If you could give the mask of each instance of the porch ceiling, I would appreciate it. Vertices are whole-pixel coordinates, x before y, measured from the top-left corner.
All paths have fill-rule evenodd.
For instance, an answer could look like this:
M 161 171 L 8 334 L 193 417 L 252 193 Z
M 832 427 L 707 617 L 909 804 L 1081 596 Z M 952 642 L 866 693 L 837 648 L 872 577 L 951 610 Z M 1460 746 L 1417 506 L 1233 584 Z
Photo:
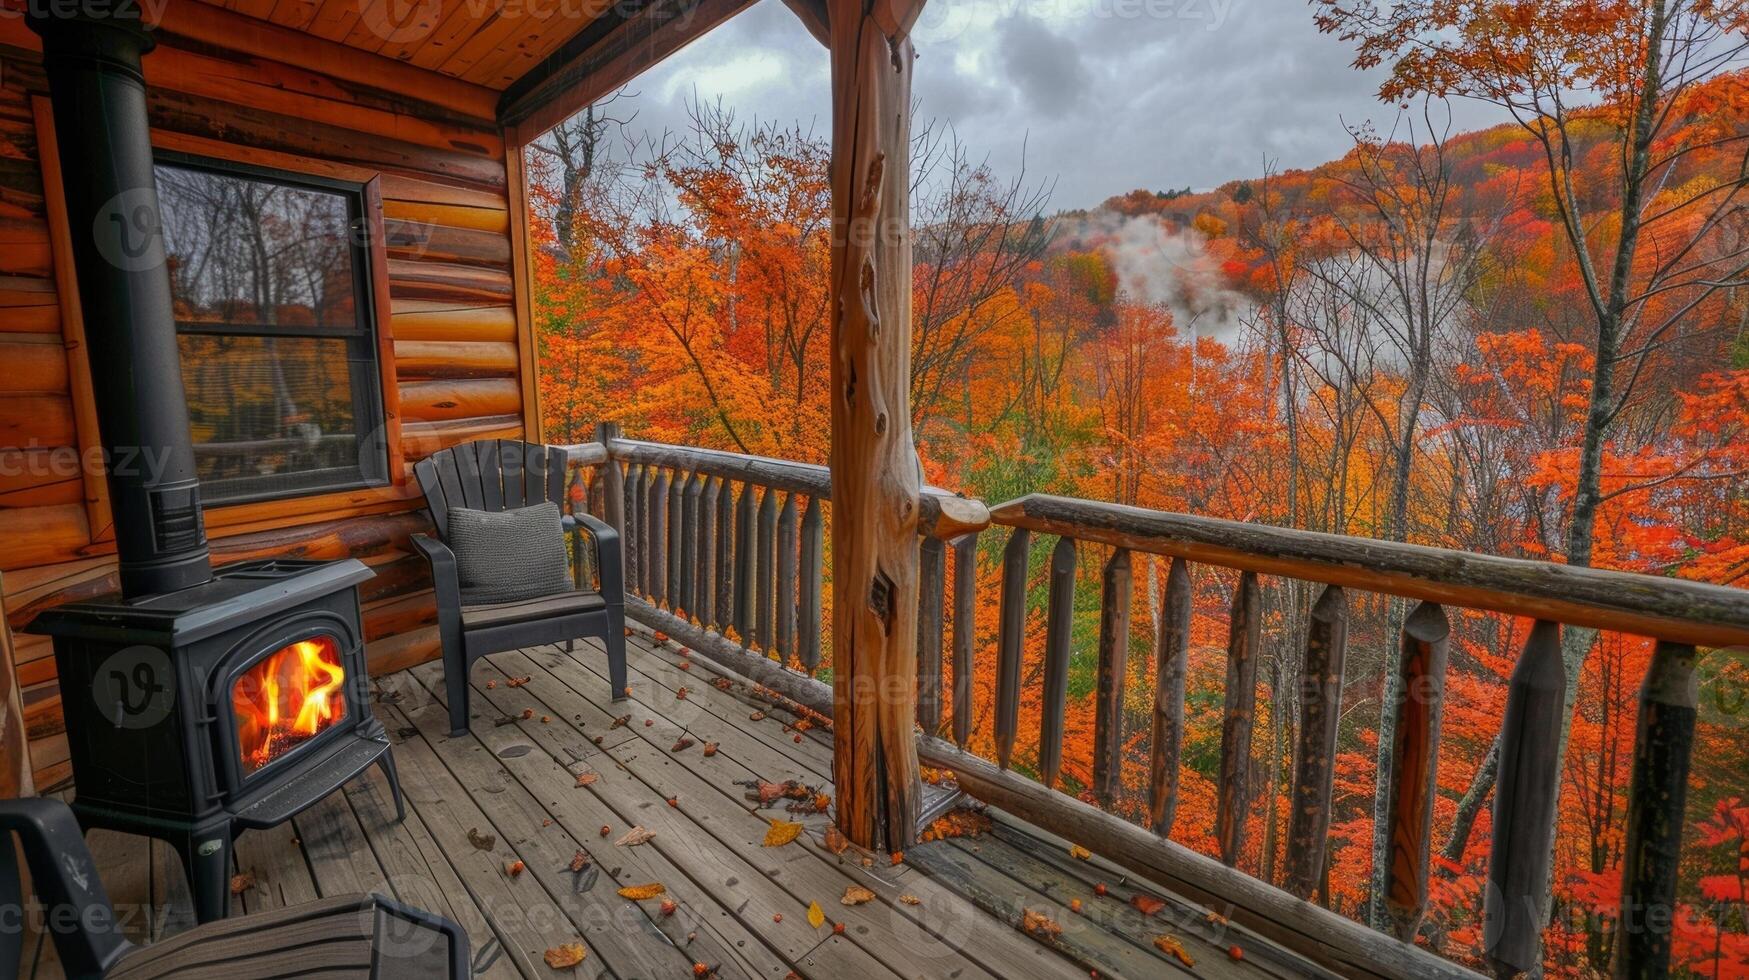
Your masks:
M 411 3 L 401 0 L 201 0 L 208 4 L 501 92 L 529 72 L 611 7 L 610 0 L 421 0 Z

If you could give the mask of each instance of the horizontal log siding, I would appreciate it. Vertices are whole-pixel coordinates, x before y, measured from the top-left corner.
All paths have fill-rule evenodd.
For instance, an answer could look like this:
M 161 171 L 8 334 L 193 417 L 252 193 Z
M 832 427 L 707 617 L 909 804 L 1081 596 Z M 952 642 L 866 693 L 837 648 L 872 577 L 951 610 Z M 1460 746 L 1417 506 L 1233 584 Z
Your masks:
M 406 464 L 438 449 L 475 438 L 521 437 L 524 432 L 518 325 L 513 305 L 512 242 L 503 142 L 491 122 L 416 101 L 421 93 L 380 89 L 199 40 L 166 33 L 146 63 L 155 136 L 189 152 L 210 148 L 260 166 L 282 165 L 281 154 L 306 160 L 315 171 L 355 179 L 380 177 L 391 316 L 379 327 L 392 338 Z M 114 565 L 104 531 L 92 532 L 83 480 L 43 465 L 78 450 L 79 412 L 54 261 L 31 96 L 47 92 L 31 35 L 0 26 L 0 108 L 0 357 L 11 368 L 0 382 L 0 533 L 6 619 L 16 631 L 47 606 L 115 588 Z M 217 509 L 207 515 L 216 561 L 265 555 L 363 559 L 379 574 L 362 589 L 372 671 L 396 670 L 435 657 L 438 648 L 425 568 L 406 543 L 408 534 L 424 528 L 416 485 L 310 500 Z M 45 638 L 17 634 L 15 660 L 37 786 L 51 790 L 70 779 L 51 647 Z

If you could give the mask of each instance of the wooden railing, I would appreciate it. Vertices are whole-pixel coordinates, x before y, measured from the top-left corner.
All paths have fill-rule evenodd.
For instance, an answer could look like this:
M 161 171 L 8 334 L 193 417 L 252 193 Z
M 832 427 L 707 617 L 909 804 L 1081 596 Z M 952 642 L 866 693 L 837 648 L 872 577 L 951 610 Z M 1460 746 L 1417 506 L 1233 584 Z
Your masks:
M 1695 700 L 1696 648 L 1749 643 L 1749 592 L 1687 581 L 1510 559 L 1035 494 L 995 507 L 928 488 L 922 506 L 918 681 L 919 752 L 926 764 L 952 770 L 970 794 L 1089 847 L 1345 975 L 1472 976 L 1411 944 L 1427 904 L 1431 825 L 1452 608 L 1535 619 L 1510 683 L 1501 735 L 1485 928 L 1487 958 L 1497 971 L 1529 970 L 1541 957 L 1542 906 L 1550 868 L 1561 710 L 1566 692 L 1560 633 L 1568 627 L 1621 631 L 1658 641 L 1641 693 L 1624 861 L 1623 902 L 1637 919 L 1618 932 L 1623 975 L 1657 975 L 1670 956 L 1667 923 L 1673 914 Z M 822 663 L 823 528 L 832 487 L 825 467 L 629 440 L 606 426 L 597 443 L 574 447 L 573 461 L 587 471 L 591 507 L 624 532 L 631 615 L 824 715 L 831 714 L 831 689 L 811 677 Z M 1387 772 L 1391 849 L 1384 899 L 1394 938 L 1307 902 L 1324 871 L 1352 589 L 1416 603 L 1401 619 L 1399 668 L 1386 694 L 1394 710 L 1395 749 Z M 1233 868 L 1243 850 L 1266 575 L 1322 586 L 1307 616 L 1281 889 Z M 1194 565 L 1233 573 L 1215 833 L 1220 862 L 1172 843 L 1184 719 Z M 1108 813 L 1119 792 L 1135 553 L 1170 559 L 1154 631 L 1153 708 L 1145 827 Z M 1091 787 L 1098 809 L 1060 792 L 1077 555 L 1091 546 L 1103 557 Z M 1009 528 L 1002 552 L 993 724 L 994 764 L 971 754 L 978 538 L 990 525 Z M 1055 536 L 1048 559 L 1036 782 L 1009 769 L 1017 748 L 1033 542 L 1037 535 Z M 951 731 L 943 733 L 943 673 L 951 663 Z

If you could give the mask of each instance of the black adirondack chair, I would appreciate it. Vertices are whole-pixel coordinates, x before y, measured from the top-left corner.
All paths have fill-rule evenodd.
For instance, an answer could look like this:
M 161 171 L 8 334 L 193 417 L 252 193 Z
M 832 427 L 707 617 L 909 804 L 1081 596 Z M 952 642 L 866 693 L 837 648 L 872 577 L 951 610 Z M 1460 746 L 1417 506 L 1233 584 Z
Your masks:
M 320 974 L 390 980 L 471 977 L 468 937 L 455 923 L 377 895 L 335 897 L 277 910 L 216 921 L 146 947 L 133 945 L 123 934 L 72 810 L 57 800 L 34 798 L 0 801 L 0 976 L 21 976 L 23 891 L 13 838 L 17 834 L 28 863 L 43 925 L 52 937 L 62 969 L 71 980 L 157 980 L 161 978 L 205 976 L 243 980 Z
M 476 661 L 487 654 L 565 640 L 569 650 L 577 637 L 601 637 L 607 650 L 614 700 L 624 699 L 627 679 L 624 631 L 622 551 L 616 531 L 588 513 L 564 514 L 562 520 L 566 534 L 586 533 L 593 541 L 599 588 L 589 588 L 577 575 L 578 586 L 570 591 L 534 599 L 479 605 L 463 605 L 454 553 L 443 541 L 415 534 L 411 541 L 431 565 L 445 668 L 445 685 L 453 736 L 465 733 L 469 726 L 469 672 Z M 484 440 L 442 450 L 417 463 L 414 468 L 438 534 L 447 540 L 451 509 L 501 511 L 552 500 L 566 510 L 566 450 L 511 440 Z M 574 553 L 580 563 L 581 547 Z

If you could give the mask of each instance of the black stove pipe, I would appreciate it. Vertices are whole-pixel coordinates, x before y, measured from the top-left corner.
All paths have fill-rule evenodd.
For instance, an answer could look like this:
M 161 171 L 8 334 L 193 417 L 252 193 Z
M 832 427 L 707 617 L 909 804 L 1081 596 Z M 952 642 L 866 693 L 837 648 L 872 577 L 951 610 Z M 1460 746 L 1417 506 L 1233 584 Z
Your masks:
M 100 434 L 103 444 L 123 596 L 129 599 L 177 591 L 212 580 L 179 356 L 170 284 L 155 187 L 142 57 L 153 45 L 136 3 L 125 1 L 86 13 L 84 5 L 29 3 L 29 26 L 42 37 L 44 65 L 49 82 Z

